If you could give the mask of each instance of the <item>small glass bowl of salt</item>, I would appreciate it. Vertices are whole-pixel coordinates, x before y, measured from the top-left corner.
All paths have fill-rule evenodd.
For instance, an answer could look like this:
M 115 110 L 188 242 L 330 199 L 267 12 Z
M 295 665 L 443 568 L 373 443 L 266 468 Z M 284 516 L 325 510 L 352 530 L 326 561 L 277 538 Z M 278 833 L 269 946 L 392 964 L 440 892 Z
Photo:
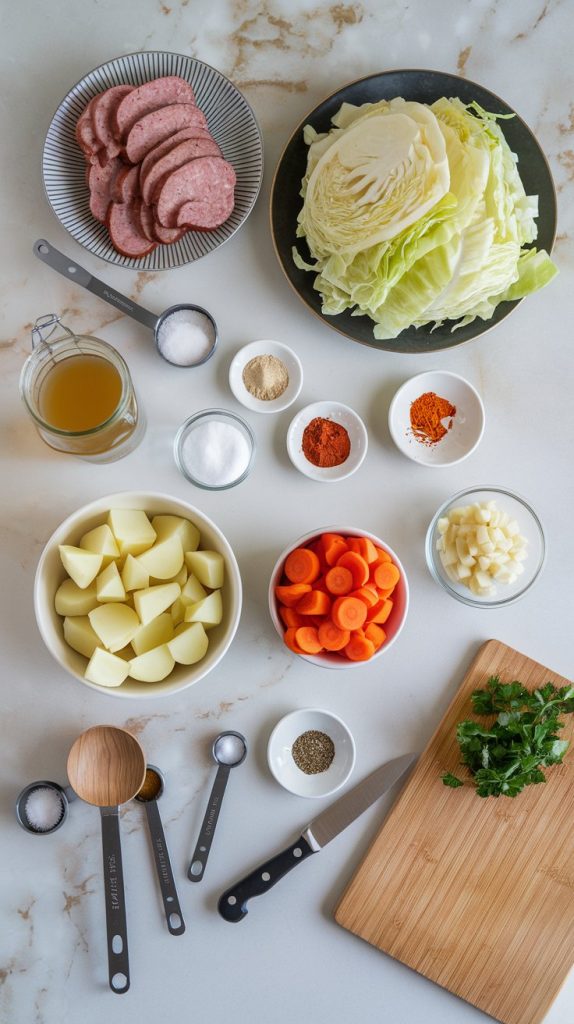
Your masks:
M 235 486 L 245 480 L 253 465 L 255 454 L 255 437 L 249 424 L 235 413 L 222 409 L 207 409 L 192 415 L 181 426 L 174 440 L 174 453 L 176 464 L 184 476 L 195 485 L 208 490 L 221 490 Z

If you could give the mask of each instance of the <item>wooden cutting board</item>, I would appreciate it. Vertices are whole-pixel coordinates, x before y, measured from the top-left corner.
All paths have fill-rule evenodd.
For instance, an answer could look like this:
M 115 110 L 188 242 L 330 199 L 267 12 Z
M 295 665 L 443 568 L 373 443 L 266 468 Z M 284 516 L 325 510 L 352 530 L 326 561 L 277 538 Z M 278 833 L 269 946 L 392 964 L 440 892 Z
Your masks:
M 452 790 L 444 786 L 439 776 L 447 770 L 462 775 L 455 734 L 457 722 L 471 715 L 470 693 L 495 673 L 505 682 L 517 679 L 530 689 L 551 681 L 558 687 L 570 682 L 494 639 L 482 645 L 452 703 L 336 910 L 337 923 L 505 1024 L 539 1024 L 559 990 L 574 959 L 574 755 L 570 750 L 563 764 L 547 770 L 548 783 L 529 787 L 516 798 L 480 799 L 470 786 Z M 574 714 L 567 717 L 563 737 L 572 740 Z

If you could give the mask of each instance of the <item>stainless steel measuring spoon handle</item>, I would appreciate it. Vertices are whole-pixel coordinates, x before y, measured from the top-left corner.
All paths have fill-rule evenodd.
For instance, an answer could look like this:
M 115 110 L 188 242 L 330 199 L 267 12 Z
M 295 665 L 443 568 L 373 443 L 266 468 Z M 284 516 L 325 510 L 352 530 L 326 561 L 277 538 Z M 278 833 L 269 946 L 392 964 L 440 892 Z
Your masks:
M 39 239 L 34 243 L 33 252 L 38 258 L 67 279 L 76 283 L 142 324 L 150 330 L 155 332 L 158 320 L 157 316 L 93 276 L 84 268 L 60 252 L 44 239 Z
M 163 827 L 158 806 L 156 800 L 146 800 L 145 806 L 159 884 L 163 902 L 167 926 L 172 935 L 182 935 L 185 931 L 185 924 L 180 906 Z
M 115 993 L 122 994 L 128 991 L 130 984 L 125 897 L 124 889 L 118 807 L 100 807 L 101 822 L 106 914 L 108 956 L 109 986 Z
M 197 843 L 188 869 L 187 876 L 192 882 L 199 882 L 203 877 L 222 803 L 230 772 L 232 766 L 220 765 L 217 772 Z

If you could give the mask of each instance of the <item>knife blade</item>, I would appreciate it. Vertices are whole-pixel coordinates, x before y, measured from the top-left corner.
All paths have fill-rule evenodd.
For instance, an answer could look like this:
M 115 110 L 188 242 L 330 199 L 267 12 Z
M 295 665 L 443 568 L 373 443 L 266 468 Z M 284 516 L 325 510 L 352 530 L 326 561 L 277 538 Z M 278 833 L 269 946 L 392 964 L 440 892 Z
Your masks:
M 265 893 L 300 862 L 318 852 L 366 810 L 373 803 L 392 787 L 408 770 L 417 758 L 417 754 L 409 753 L 387 762 L 378 768 L 335 802 L 310 823 L 290 847 L 267 861 L 223 893 L 218 902 L 218 912 L 228 922 L 238 922 L 247 916 L 247 900 Z

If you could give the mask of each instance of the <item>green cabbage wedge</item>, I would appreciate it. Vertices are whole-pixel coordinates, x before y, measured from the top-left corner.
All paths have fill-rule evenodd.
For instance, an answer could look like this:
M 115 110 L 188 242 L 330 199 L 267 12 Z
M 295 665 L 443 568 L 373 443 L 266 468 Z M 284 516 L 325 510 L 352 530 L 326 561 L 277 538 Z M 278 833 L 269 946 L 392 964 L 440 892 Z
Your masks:
M 474 104 L 465 105 L 458 99 L 440 99 L 431 106 L 397 99 L 356 107 L 345 103 L 333 119 L 333 128 L 322 136 L 306 125 L 305 140 L 309 146 L 307 168 L 301 192 L 304 202 L 298 218 L 297 236 L 305 238 L 313 262 L 306 261 L 294 247 L 293 258 L 298 267 L 315 274 L 314 287 L 321 295 L 323 314 L 334 315 L 350 309 L 354 315 L 368 315 L 374 322 L 374 338 L 381 340 L 396 338 L 405 328 L 454 321 L 452 330 L 477 318 L 489 319 L 500 302 L 520 298 L 546 285 L 558 271 L 546 252 L 527 247 L 536 239 L 537 197 L 527 196 L 518 172 L 516 159 L 506 142 L 497 117 Z

